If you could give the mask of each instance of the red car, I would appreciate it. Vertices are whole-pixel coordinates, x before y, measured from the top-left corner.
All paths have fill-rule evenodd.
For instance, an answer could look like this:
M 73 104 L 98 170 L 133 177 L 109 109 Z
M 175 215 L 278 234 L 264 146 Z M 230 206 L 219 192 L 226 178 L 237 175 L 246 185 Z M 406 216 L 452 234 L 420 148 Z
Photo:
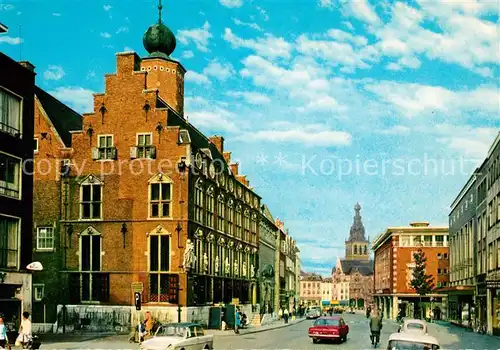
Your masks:
M 308 333 L 310 338 L 312 338 L 313 343 L 317 343 L 320 340 L 340 340 L 340 342 L 346 341 L 349 330 L 349 328 L 341 316 L 333 316 L 331 317 L 320 317 L 314 322 L 313 326 L 309 328 Z

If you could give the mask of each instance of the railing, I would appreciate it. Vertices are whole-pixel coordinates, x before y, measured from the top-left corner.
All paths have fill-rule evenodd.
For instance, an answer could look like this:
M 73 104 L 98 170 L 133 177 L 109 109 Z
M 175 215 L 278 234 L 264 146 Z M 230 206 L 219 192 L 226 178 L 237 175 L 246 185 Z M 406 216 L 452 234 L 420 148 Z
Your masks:
M 20 130 L 5 123 L 0 122 L 0 131 L 10 134 L 15 136 L 20 134 Z

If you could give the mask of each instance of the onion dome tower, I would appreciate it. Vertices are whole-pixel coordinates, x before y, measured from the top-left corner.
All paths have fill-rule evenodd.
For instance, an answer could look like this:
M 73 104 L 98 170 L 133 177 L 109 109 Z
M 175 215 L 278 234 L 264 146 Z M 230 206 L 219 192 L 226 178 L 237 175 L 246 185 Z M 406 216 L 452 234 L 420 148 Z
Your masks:
M 158 22 L 150 26 L 145 33 L 143 37 L 143 44 L 145 48 L 149 53 L 149 57 L 170 59 L 170 54 L 175 50 L 176 44 L 176 40 L 174 35 L 170 29 L 165 25 L 163 24 L 161 16 L 162 7 L 161 0 L 159 0 L 158 10 L 159 12 L 159 17 Z

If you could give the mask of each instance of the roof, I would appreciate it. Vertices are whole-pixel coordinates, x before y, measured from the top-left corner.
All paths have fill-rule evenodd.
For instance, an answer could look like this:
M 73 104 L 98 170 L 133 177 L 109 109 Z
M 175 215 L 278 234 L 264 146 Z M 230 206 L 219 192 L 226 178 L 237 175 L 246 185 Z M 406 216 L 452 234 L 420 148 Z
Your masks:
M 374 271 L 374 264 L 373 260 L 347 260 L 341 259 L 340 261 L 342 270 L 344 274 L 348 275 L 354 273 L 358 271 L 361 275 L 366 276 L 373 275 Z M 335 271 L 335 266 L 332 270 L 332 275 Z
M 268 206 L 265 204 L 264 203 L 261 207 L 261 211 L 264 217 L 266 217 L 270 222 L 274 224 L 275 222 L 275 221 L 270 211 Z
M 389 227 L 384 231 L 379 234 L 372 242 L 372 250 L 375 251 L 394 233 L 398 235 L 411 235 L 416 233 L 414 232 L 429 233 L 438 233 L 443 235 L 447 235 L 449 230 L 449 226 L 399 226 Z
M 71 147 L 72 139 L 70 131 L 82 130 L 82 116 L 78 113 L 55 98 L 37 86 L 35 86 L 35 94 L 57 132 L 63 141 L 66 147 Z
M 427 343 L 431 344 L 440 345 L 439 344 L 438 340 L 434 337 L 426 334 L 423 334 L 419 332 L 403 332 L 399 333 L 394 333 L 390 335 L 389 340 L 389 341 L 396 340 L 408 341 L 412 342 L 423 343 Z

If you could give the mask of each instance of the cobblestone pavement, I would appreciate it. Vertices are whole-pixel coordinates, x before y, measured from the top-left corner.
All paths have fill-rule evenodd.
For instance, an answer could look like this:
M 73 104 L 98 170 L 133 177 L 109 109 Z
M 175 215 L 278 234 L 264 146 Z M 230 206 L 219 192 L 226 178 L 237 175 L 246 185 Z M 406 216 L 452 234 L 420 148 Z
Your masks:
M 347 342 L 341 344 L 335 343 L 321 343 L 313 345 L 307 334 L 308 327 L 312 325 L 313 321 L 307 320 L 293 324 L 289 326 L 255 333 L 246 333 L 225 335 L 219 334 L 214 334 L 214 349 L 308 349 L 350 349 L 357 350 L 374 348 L 370 344 L 368 324 L 366 318 L 361 315 L 343 315 L 350 328 Z M 458 327 L 445 324 L 429 324 L 429 334 L 434 336 L 439 340 L 442 349 L 500 349 L 500 338 L 492 336 L 474 333 Z M 119 336 L 109 336 L 98 339 L 83 340 L 79 342 L 75 340 L 64 342 L 42 344 L 42 349 L 125 349 L 138 350 L 140 345 L 128 343 L 128 336 Z M 394 321 L 384 320 L 384 324 L 381 334 L 381 342 L 378 349 L 386 349 L 388 337 L 397 330 L 397 325 Z

